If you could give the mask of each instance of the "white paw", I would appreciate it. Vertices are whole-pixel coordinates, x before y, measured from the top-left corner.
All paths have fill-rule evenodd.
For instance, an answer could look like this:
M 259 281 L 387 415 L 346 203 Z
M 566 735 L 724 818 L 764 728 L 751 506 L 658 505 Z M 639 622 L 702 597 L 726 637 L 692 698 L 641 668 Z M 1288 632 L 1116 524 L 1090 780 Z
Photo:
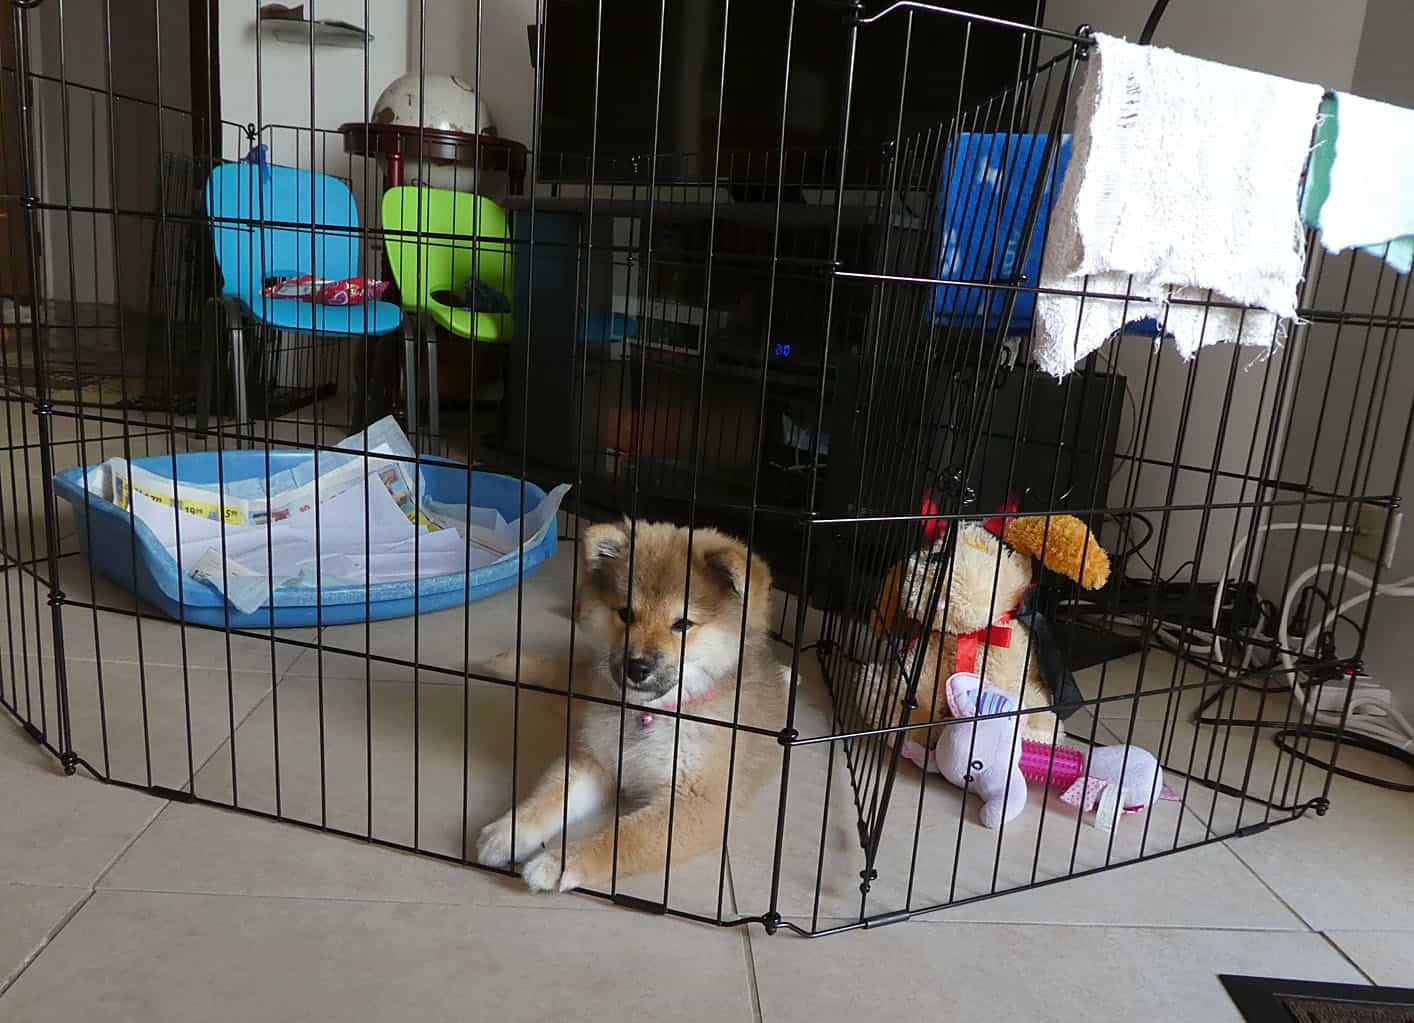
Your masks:
M 528 861 L 522 869 L 522 876 L 531 891 L 554 891 L 567 892 L 579 886 L 579 878 L 573 869 L 562 869 L 560 857 L 557 851 L 545 850 Z
M 480 668 L 485 673 L 501 679 L 513 679 L 516 673 L 517 659 L 515 651 L 511 649 L 497 654 L 481 664 Z
M 504 867 L 517 860 L 523 859 L 532 846 L 529 842 L 523 826 L 516 829 L 516 842 L 517 850 L 512 850 L 512 829 L 511 816 L 508 812 L 500 818 L 482 828 L 479 833 L 476 845 L 477 862 L 485 866 Z M 518 851 L 520 855 L 514 855 Z

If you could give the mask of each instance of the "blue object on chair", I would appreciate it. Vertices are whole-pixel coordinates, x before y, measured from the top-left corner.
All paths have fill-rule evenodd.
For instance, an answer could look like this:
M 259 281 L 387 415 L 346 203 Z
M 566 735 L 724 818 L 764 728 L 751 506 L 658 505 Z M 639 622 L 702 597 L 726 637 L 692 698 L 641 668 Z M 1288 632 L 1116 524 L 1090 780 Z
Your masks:
M 377 300 L 356 306 L 325 306 L 294 299 L 266 298 L 261 294 L 268 280 L 309 274 L 332 281 L 358 276 L 361 239 L 357 207 L 348 185 L 330 176 L 296 168 L 271 165 L 260 159 L 223 164 L 214 169 L 206 185 L 206 201 L 216 259 L 222 276 L 222 294 L 255 321 L 277 329 L 330 337 L 350 337 L 387 334 L 399 329 L 402 317 L 398 305 Z M 245 422 L 244 387 L 237 385 L 238 417 Z M 241 359 L 238 331 L 232 354 Z
M 175 620 L 211 626 L 250 629 L 308 627 L 394 618 L 441 610 L 477 600 L 517 585 L 555 552 L 559 538 L 553 520 L 542 539 L 519 558 L 514 556 L 471 571 L 410 581 L 338 588 L 289 587 L 276 590 L 272 605 L 244 614 L 229 606 L 223 594 L 209 583 L 178 572 L 177 563 L 147 525 L 85 486 L 100 470 L 99 466 L 65 469 L 54 478 L 55 492 L 73 508 L 81 546 L 97 571 Z M 314 458 L 309 450 L 248 450 L 159 455 L 132 460 L 134 465 L 166 478 L 207 486 L 247 479 L 262 479 Z M 515 477 L 477 471 L 470 472 L 454 465 L 422 464 L 420 472 L 429 498 L 449 503 L 466 501 L 468 489 L 477 507 L 495 508 L 509 522 L 545 497 L 541 488 Z
M 948 145 L 944 157 L 947 179 L 938 209 L 940 242 L 935 267 L 937 278 L 1002 284 L 1021 274 L 1025 285 L 1035 286 L 1039 280 L 1046 232 L 1053 196 L 1058 192 L 1071 156 L 1071 137 L 1063 134 L 1054 150 L 1048 151 L 1046 134 L 961 133 Z M 997 329 L 1007 311 L 1008 290 L 938 284 L 933 295 L 933 316 L 938 322 L 978 329 Z M 1024 291 L 1017 293 L 1004 328 L 1009 335 L 1029 333 L 1035 316 L 1036 293 Z M 1124 336 L 1155 337 L 1160 324 L 1150 316 L 1125 325 Z M 1037 208 L 1029 239 L 1023 239 L 1034 194 Z
M 1048 151 L 1046 134 L 961 133 L 948 146 L 943 157 L 947 183 L 938 207 L 940 247 L 936 257 L 936 276 L 945 279 L 994 283 L 1006 282 L 1020 272 L 1033 285 L 1038 278 L 1052 193 L 1051 163 L 1063 175 L 1070 156 L 1071 136 L 1062 136 L 1056 153 Z M 1003 289 L 940 285 L 934 289 L 933 315 L 940 321 L 970 327 L 996 329 L 1006 308 L 1008 292 Z M 1035 294 L 1018 293 L 1007 326 L 1008 334 L 1028 331 L 1034 314 Z M 1020 252 L 1031 200 L 1043 172 L 1038 212 L 1024 253 Z

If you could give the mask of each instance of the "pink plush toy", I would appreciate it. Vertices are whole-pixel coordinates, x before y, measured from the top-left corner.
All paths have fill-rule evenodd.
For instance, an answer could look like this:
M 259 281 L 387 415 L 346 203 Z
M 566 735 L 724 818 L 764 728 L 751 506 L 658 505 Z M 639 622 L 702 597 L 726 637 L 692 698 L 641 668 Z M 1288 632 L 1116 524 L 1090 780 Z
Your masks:
M 940 727 L 938 741 L 931 751 L 913 740 L 905 741 L 901 754 L 924 770 L 932 770 L 983 799 L 981 822 L 993 829 L 1018 817 L 1027 802 L 1027 781 L 1061 791 L 1061 800 L 1086 812 L 1095 811 L 1094 826 L 1110 831 L 1120 814 L 1141 812 L 1156 798 L 1177 798 L 1163 783 L 1161 769 L 1152 753 L 1135 746 L 1096 747 L 1088 758 L 1078 749 L 1021 739 L 1013 716 L 1018 709 L 1015 699 L 995 687 L 981 685 L 977 675 L 961 671 L 948 678 L 945 689 L 950 715 L 963 720 Z
M 1161 768 L 1152 754 L 1140 747 L 1121 745 L 1094 748 L 1087 762 L 1083 751 L 1065 746 L 1053 746 L 1031 740 L 1023 740 L 1020 768 L 1024 777 L 1034 784 L 1045 785 L 1049 776 L 1051 788 L 1061 790 L 1061 800 L 1086 812 L 1095 810 L 1094 826 L 1111 831 L 1118 815 L 1145 811 L 1155 798 L 1173 800 L 1176 796 L 1163 782 Z

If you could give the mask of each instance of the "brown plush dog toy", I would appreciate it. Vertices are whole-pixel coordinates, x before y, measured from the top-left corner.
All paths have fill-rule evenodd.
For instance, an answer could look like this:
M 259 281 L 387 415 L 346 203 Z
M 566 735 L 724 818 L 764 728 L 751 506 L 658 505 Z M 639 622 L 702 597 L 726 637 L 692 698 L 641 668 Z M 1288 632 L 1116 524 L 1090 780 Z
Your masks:
M 1110 559 L 1083 521 L 1071 515 L 1018 517 L 1006 523 L 966 524 L 958 528 L 950 574 L 943 578 L 917 690 L 917 705 L 907 721 L 922 724 L 947 716 L 947 704 L 942 695 L 947 679 L 956 672 L 973 672 L 985 683 L 1017 697 L 1023 710 L 1042 708 L 1023 715 L 1022 736 L 1054 744 L 1065 733 L 1053 709 L 1061 697 L 1043 679 L 1031 629 L 1023 622 L 1035 620 L 1034 613 L 1021 611 L 1032 580 L 1032 559 L 1092 590 L 1103 587 L 1109 579 Z M 928 618 L 926 603 L 939 573 L 949 571 L 944 538 L 893 567 L 884 585 L 874 623 L 881 634 L 896 637 L 918 629 Z M 932 747 L 937 736 L 908 733 L 908 737 Z M 989 527 L 1002 531 L 1001 539 Z

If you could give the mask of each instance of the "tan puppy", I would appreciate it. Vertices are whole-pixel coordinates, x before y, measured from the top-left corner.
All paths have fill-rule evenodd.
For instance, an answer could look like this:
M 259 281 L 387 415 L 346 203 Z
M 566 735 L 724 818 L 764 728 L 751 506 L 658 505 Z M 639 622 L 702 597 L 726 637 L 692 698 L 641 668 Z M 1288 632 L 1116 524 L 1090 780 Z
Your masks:
M 730 771 L 733 798 L 749 796 L 769 775 L 781 752 L 773 740 L 741 733 L 733 753 L 732 720 L 775 730 L 784 725 L 788 672 L 767 648 L 771 577 L 768 567 L 740 542 L 713 529 L 688 530 L 668 523 L 626 523 L 591 526 L 581 536 L 582 583 L 575 618 L 597 650 L 586 671 L 576 670 L 575 690 L 627 703 L 627 707 L 575 700 L 569 754 L 552 764 L 532 791 L 513 809 L 481 830 L 477 844 L 478 861 L 494 867 L 523 862 L 522 876 L 533 891 L 608 886 L 610 879 L 662 868 L 667 856 L 671 803 L 673 864 L 720 845 Z M 522 678 L 548 686 L 566 675 L 566 665 L 522 658 Z M 564 828 L 608 812 L 598 829 L 568 842 L 562 864 L 559 836 Z M 681 713 L 721 723 L 703 724 L 674 717 L 680 700 Z M 616 830 L 612 813 L 617 789 L 619 811 Z

